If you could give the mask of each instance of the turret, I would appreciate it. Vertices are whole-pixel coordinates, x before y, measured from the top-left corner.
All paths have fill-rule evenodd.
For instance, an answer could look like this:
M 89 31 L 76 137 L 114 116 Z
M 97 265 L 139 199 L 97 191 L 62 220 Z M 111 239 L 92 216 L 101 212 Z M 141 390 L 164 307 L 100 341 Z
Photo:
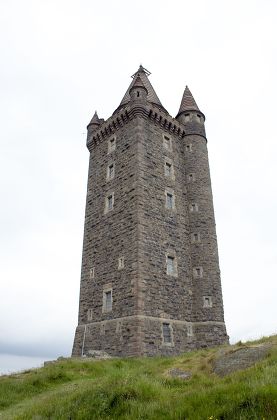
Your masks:
M 104 119 L 99 119 L 97 112 L 96 110 L 90 122 L 87 127 L 87 132 L 88 130 L 87 137 L 87 146 L 92 134 L 92 133 L 98 129 L 100 125 L 104 122 Z
M 103 119 L 100 120 L 98 116 L 97 112 L 96 110 L 90 122 L 87 127 L 88 131 L 93 131 L 97 129 L 101 124 L 103 120 Z
M 193 321 L 200 322 L 205 321 L 211 321 L 224 322 L 219 263 L 218 259 L 217 242 L 210 175 L 207 145 L 204 122 L 206 117 L 200 110 L 188 87 L 186 86 L 181 103 L 176 119 L 185 126 L 185 134 L 183 141 L 185 162 L 186 181 L 191 249 L 192 275 L 194 282 L 193 292 L 192 297 L 194 310 Z
M 179 111 L 176 118 L 179 122 L 185 125 L 187 134 L 198 134 L 206 137 L 204 122 L 205 122 L 205 116 L 200 110 L 197 104 L 188 87 L 186 85 L 182 99 Z
M 132 101 L 141 101 L 146 102 L 147 98 L 148 92 L 147 88 L 145 87 L 139 75 L 139 73 L 135 78 L 134 82 L 131 87 L 129 91 L 130 99 Z

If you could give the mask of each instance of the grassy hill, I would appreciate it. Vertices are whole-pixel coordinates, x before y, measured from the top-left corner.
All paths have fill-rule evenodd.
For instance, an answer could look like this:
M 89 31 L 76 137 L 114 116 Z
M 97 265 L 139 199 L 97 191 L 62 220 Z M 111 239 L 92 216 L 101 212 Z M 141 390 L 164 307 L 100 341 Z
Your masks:
M 79 419 L 153 419 L 214 420 L 257 419 L 262 420 L 277 419 L 277 335 L 259 341 L 186 353 L 177 357 L 161 358 L 114 359 L 99 361 L 88 359 L 65 359 L 41 368 L 7 376 L 0 377 L 0 419 Z M 249 368 L 221 377 L 213 373 L 215 361 L 224 354 L 232 355 L 239 349 L 253 348 L 268 344 L 268 349 L 266 357 Z M 183 371 L 192 375 L 188 380 L 171 375 Z

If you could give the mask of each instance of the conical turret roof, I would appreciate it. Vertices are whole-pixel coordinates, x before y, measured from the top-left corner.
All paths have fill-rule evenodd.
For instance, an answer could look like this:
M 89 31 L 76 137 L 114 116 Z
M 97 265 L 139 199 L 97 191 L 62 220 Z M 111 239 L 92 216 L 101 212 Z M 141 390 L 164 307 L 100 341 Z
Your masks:
M 101 123 L 101 121 L 98 116 L 97 112 L 96 110 L 89 124 L 87 125 L 97 124 L 95 125 L 100 125 Z
M 164 108 L 159 99 L 157 95 L 148 78 L 149 73 L 141 64 L 137 72 L 132 76 L 133 80 L 127 90 L 118 108 L 119 108 L 127 104 L 130 100 L 130 96 L 129 92 L 132 87 L 136 84 L 138 80 L 142 85 L 142 86 L 146 88 L 148 93 L 147 96 L 147 100 L 152 103 Z
M 193 110 L 201 112 L 193 96 L 188 87 L 189 86 L 186 86 L 182 99 L 179 111 L 177 115 L 177 116 L 184 112 Z

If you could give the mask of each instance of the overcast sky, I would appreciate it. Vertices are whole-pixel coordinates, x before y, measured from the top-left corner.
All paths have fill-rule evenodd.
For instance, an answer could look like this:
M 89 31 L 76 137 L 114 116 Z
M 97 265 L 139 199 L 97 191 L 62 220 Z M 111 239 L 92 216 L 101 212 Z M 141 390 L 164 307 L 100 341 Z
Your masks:
M 1 179 L 0 350 L 0 371 L 23 368 L 27 358 L 33 366 L 39 360 L 70 354 L 77 321 L 82 242 L 88 162 L 89 154 L 85 146 L 87 125 L 96 108 L 100 117 L 107 119 L 119 104 L 130 82 L 130 77 L 141 64 L 152 72 L 150 79 L 162 103 L 172 116 L 176 116 L 185 85 L 189 86 L 201 110 L 205 113 L 217 228 L 227 331 L 232 342 L 276 333 L 277 307 L 276 279 L 277 265 L 276 227 L 277 207 L 276 189 L 277 173 L 276 105 L 277 91 L 277 0 L 200 0 L 142 1 L 46 0 L 1 0 L 0 5 L 0 37 L 1 55 L 0 78 L 1 149 L 0 160 Z M 22 355 L 22 364 L 13 361 Z

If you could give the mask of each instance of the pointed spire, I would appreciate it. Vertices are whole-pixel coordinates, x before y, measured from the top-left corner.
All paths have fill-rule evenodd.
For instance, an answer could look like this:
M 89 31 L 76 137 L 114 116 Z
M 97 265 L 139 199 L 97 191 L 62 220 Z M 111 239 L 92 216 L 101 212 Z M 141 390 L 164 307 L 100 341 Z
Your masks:
M 87 129 L 93 130 L 98 129 L 98 128 L 104 121 L 104 119 L 103 118 L 99 119 L 97 112 L 96 110 L 90 122 L 87 127 Z
M 177 118 L 181 113 L 185 112 L 190 111 L 197 111 L 201 112 L 195 100 L 188 87 L 189 86 L 186 86 L 182 99 L 179 111 L 177 115 Z
M 89 124 L 90 125 L 100 125 L 101 123 L 101 121 L 98 116 L 97 112 L 96 110 Z
M 130 95 L 129 93 L 132 88 L 135 84 L 136 83 L 142 83 L 142 85 L 147 91 L 147 101 L 157 105 L 163 108 L 164 109 L 159 99 L 148 78 L 148 77 L 151 73 L 147 70 L 141 65 L 140 64 L 138 71 L 132 76 L 133 80 L 130 85 L 123 98 L 118 108 L 119 108 L 127 104 L 130 100 Z

